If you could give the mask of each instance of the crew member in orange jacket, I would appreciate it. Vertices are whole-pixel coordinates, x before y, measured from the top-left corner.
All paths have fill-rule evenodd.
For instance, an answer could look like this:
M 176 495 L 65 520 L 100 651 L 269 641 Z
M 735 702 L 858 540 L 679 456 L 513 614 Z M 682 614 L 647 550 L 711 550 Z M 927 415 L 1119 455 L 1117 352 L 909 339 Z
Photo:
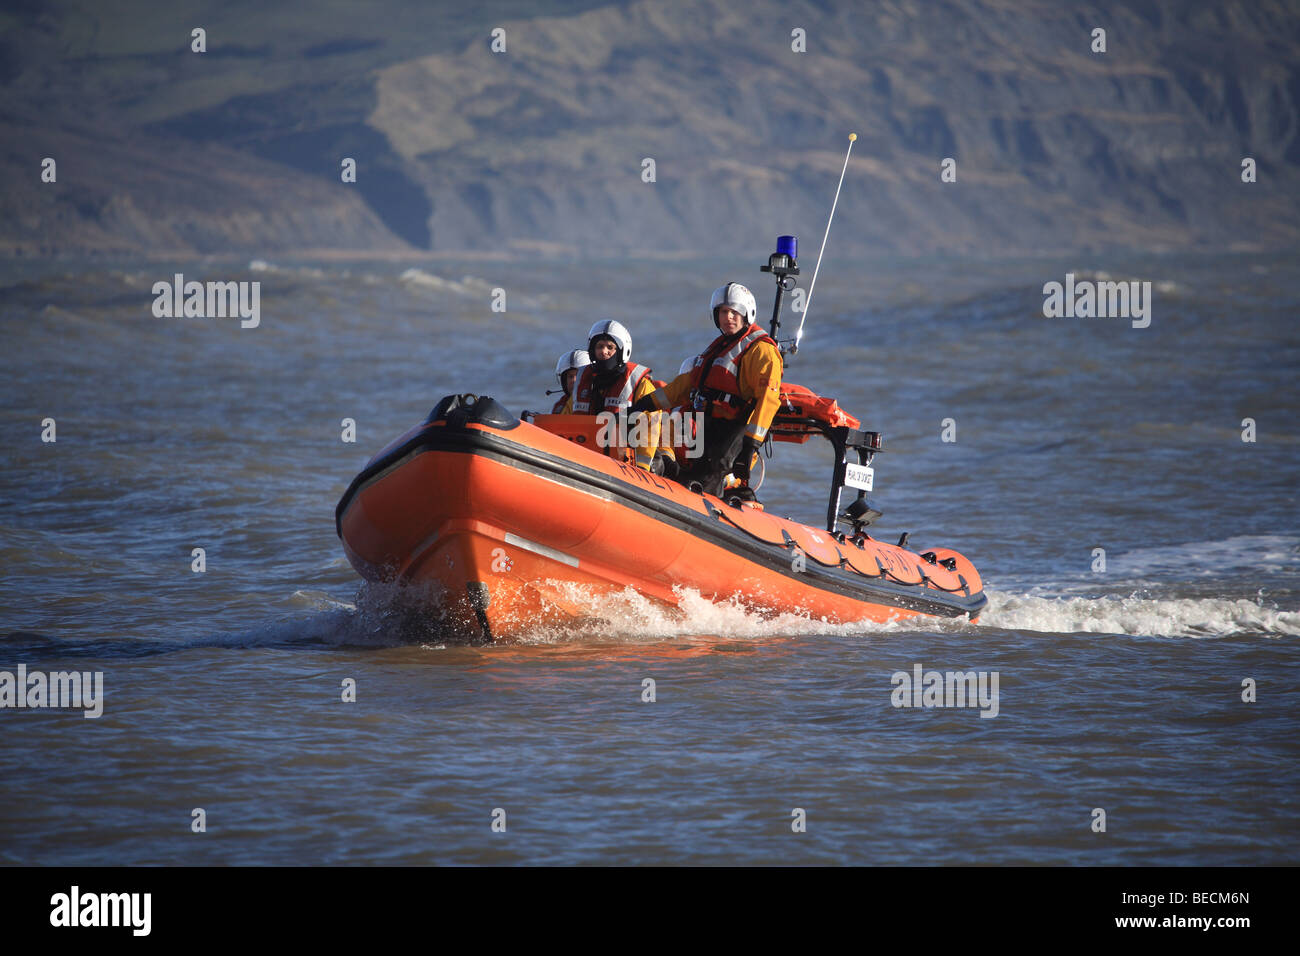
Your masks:
M 748 483 L 752 465 L 779 408 L 783 363 L 777 343 L 758 326 L 755 298 L 744 285 L 732 281 L 714 291 L 711 302 L 711 317 L 720 334 L 693 365 L 666 386 L 634 404 L 633 410 L 668 410 L 683 404 L 703 414 L 704 452 L 698 459 L 681 461 L 683 482 L 698 482 L 705 492 L 721 496 L 728 472 L 741 483 L 726 495 L 755 500 Z
M 633 402 L 649 396 L 655 389 L 649 368 L 630 362 L 632 342 L 630 334 L 622 324 L 613 320 L 603 320 L 593 325 L 589 333 L 588 351 L 592 362 L 580 371 L 570 394 L 570 407 L 573 414 L 625 413 Z M 633 446 L 635 464 L 648 471 L 652 471 L 659 440 L 659 414 L 654 414 L 645 433 L 645 440 Z M 620 457 L 616 448 L 610 447 L 609 452 L 616 457 Z M 628 422 L 629 433 L 633 428 L 633 422 Z

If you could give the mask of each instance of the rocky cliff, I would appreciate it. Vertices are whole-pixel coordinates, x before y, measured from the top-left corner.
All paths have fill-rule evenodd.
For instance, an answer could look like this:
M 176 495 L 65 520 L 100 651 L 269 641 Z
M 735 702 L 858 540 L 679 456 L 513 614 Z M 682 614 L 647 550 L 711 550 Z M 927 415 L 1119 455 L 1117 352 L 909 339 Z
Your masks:
M 327 4 L 270 13 L 259 4 L 235 2 L 210 15 L 201 5 L 32 3 L 0 19 L 1 251 L 9 254 L 223 252 L 329 249 L 367 253 L 470 250 L 594 254 L 764 250 L 777 232 L 799 232 L 810 245 L 820 237 L 851 130 L 858 134 L 837 215 L 836 242 L 849 249 L 900 253 L 1013 254 L 1087 249 L 1288 248 L 1300 238 L 1300 13 L 1296 3 L 1196 4 L 1150 0 L 1074 5 L 1047 0 L 850 3 L 703 2 L 553 3 L 546 14 L 517 3 L 489 3 L 463 14 L 459 5 Z M 44 157 L 57 160 L 57 181 L 40 181 Z M 341 180 L 343 158 L 356 159 L 356 183 Z M 205 30 L 206 53 L 190 49 L 195 27 Z M 1241 181 L 1245 158 L 1253 160 L 1257 182 Z

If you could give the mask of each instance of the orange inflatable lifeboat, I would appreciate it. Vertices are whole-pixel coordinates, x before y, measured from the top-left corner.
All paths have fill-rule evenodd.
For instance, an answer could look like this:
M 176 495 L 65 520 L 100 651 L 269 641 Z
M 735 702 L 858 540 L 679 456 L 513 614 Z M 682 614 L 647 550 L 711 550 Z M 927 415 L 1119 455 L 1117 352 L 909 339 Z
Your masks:
M 722 500 L 616 460 L 596 447 L 597 419 L 587 415 L 514 415 L 490 397 L 455 395 L 441 399 L 426 420 L 377 454 L 353 481 L 335 511 L 337 530 L 351 564 L 369 581 L 420 581 L 433 587 L 446 622 L 470 640 L 488 641 L 522 635 L 532 628 L 589 617 L 601 596 L 631 590 L 673 606 L 687 588 L 714 600 L 738 599 L 759 612 L 793 612 L 838 622 L 877 621 L 920 615 L 975 618 L 986 604 L 979 573 L 963 555 L 939 547 L 921 554 L 871 538 L 864 529 L 879 513 L 866 498 L 881 440 L 833 402 L 797 385 L 782 386 L 783 408 L 769 431 L 775 441 L 802 442 L 821 434 L 836 451 L 825 530 L 773 516 L 756 505 Z M 858 492 L 844 508 L 845 489 Z

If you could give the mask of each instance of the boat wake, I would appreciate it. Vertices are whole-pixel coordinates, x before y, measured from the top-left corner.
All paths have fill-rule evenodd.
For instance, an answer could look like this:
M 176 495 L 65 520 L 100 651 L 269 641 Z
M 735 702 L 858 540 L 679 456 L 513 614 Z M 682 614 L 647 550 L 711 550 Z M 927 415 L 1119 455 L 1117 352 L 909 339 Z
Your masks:
M 692 588 L 676 588 L 678 607 L 667 607 L 628 588 L 620 593 L 586 600 L 593 609 L 590 617 L 563 628 L 534 628 L 521 635 L 521 643 L 540 644 L 596 640 L 621 643 L 650 642 L 688 638 L 700 638 L 735 641 L 802 635 L 837 635 L 846 636 L 892 632 L 908 626 L 901 621 L 837 623 L 805 613 L 767 611 L 746 606 L 738 600 L 713 602 Z M 925 629 L 953 627 L 950 621 L 926 619 Z M 568 599 L 575 602 L 581 598 L 579 586 L 568 584 Z
M 677 588 L 678 606 L 668 607 L 629 588 L 614 594 L 594 595 L 573 582 L 549 582 L 568 607 L 579 606 L 590 609 L 587 615 L 560 625 L 537 623 L 523 628 L 516 639 L 498 642 L 522 645 L 605 644 L 645 644 L 686 639 L 731 642 L 807 635 L 854 636 L 923 630 L 927 632 L 965 630 L 975 627 L 965 619 L 920 619 L 873 622 L 835 623 L 808 613 L 766 610 L 745 605 L 736 599 L 715 603 L 691 588 Z M 339 601 L 321 592 L 297 592 L 297 602 L 321 612 L 304 625 L 304 635 L 334 645 L 386 647 L 416 644 L 441 647 L 475 643 L 477 635 L 460 633 L 443 621 L 436 585 L 366 582 L 358 591 L 355 605 Z
M 1156 599 L 1138 596 L 1072 597 L 1046 597 L 988 591 L 990 602 L 980 619 L 980 626 L 1009 630 L 1027 630 L 1052 633 L 1093 633 L 1171 637 L 1218 637 L 1238 635 L 1281 636 L 1300 635 L 1300 611 L 1289 611 L 1244 599 L 1204 598 L 1178 598 Z
M 714 603 L 693 589 L 678 590 L 679 606 L 669 608 L 630 590 L 597 598 L 579 593 L 578 586 L 570 584 L 566 599 L 593 608 L 589 616 L 563 626 L 536 626 L 525 630 L 515 644 L 532 645 L 588 643 L 644 644 L 683 639 L 741 641 L 812 635 L 852 637 L 882 634 L 971 632 L 980 629 L 1166 637 L 1281 636 L 1300 635 L 1300 611 L 1283 610 L 1262 600 L 1219 598 L 1154 598 L 1142 595 L 1089 597 L 989 591 L 990 603 L 975 625 L 963 619 L 916 618 L 882 623 L 835 623 L 800 613 L 768 613 L 731 601 Z M 434 647 L 462 645 L 472 642 L 440 622 L 437 595 L 422 586 L 364 584 L 354 604 L 343 603 L 320 592 L 299 592 L 298 599 L 321 613 L 301 623 L 298 638 L 334 645 L 385 647 L 419 645 Z M 273 629 L 281 640 L 288 623 Z

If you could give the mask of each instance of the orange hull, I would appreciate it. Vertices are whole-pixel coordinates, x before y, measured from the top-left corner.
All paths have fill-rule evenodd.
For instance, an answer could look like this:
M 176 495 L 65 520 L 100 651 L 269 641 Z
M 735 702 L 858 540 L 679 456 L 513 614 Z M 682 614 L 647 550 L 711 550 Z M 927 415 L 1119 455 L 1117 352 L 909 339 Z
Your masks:
M 441 591 L 441 607 L 451 623 L 473 640 L 516 636 L 540 624 L 558 624 L 588 616 L 600 595 L 632 589 L 652 599 L 675 606 L 679 588 L 692 588 L 711 599 L 738 598 L 759 611 L 804 613 L 837 622 L 880 621 L 923 614 L 976 617 L 986 602 L 977 570 L 960 554 L 940 548 L 923 556 L 861 535 L 856 542 L 746 506 L 738 508 L 613 459 L 515 418 L 490 399 L 480 399 L 477 414 L 460 409 L 414 428 L 369 463 L 339 503 L 336 522 L 348 559 L 365 579 L 425 581 Z

